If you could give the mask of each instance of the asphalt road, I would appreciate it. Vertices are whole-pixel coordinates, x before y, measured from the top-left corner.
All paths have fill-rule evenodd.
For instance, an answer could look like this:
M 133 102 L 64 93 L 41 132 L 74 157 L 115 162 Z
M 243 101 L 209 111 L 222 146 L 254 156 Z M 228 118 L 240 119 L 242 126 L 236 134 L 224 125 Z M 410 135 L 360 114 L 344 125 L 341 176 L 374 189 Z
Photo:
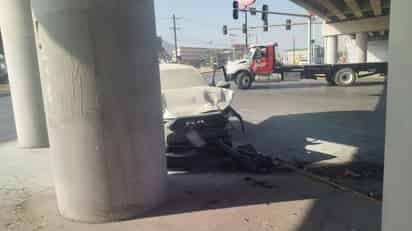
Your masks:
M 273 156 L 278 156 L 284 159 L 306 163 L 325 164 L 343 164 L 354 160 L 371 163 L 383 164 L 385 119 L 385 83 L 383 78 L 361 79 L 354 87 L 333 87 L 327 86 L 324 80 L 308 80 L 297 82 L 271 83 L 262 83 L 256 84 L 249 90 L 236 90 L 234 102 L 234 108 L 239 111 L 247 122 L 247 132 L 244 136 L 239 132 L 235 133 L 236 140 L 241 143 L 252 143 L 261 151 Z
M 343 163 L 354 160 L 364 161 L 379 164 L 383 164 L 384 142 L 385 105 L 384 78 L 370 78 L 362 80 L 353 87 L 333 87 L 327 86 L 324 80 L 306 80 L 298 82 L 270 83 L 255 84 L 250 90 L 236 90 L 233 106 L 245 118 L 247 130 L 245 136 L 238 129 L 233 132 L 236 143 L 250 143 L 255 145 L 260 151 L 273 156 L 279 156 L 285 159 L 308 163 Z M 9 94 L 0 94 L 0 140 L 9 139 L 15 137 L 15 131 Z

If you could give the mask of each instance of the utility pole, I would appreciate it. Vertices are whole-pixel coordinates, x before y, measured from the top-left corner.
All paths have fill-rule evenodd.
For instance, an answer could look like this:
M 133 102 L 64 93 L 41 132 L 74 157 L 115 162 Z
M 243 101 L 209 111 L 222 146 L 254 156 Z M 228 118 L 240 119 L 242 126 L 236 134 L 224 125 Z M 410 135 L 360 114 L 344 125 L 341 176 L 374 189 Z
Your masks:
M 247 53 L 248 49 L 248 11 L 243 12 L 245 13 L 245 23 L 246 27 L 245 34 L 245 48 Z
M 295 54 L 296 49 L 295 42 L 295 38 L 293 35 L 293 64 L 295 64 L 296 57 Z
M 175 54 L 175 59 L 177 63 L 179 62 L 178 57 L 178 51 L 177 36 L 177 29 L 178 29 L 176 25 L 176 17 L 174 13 L 173 16 L 173 28 L 172 28 L 174 32 L 174 38 Z
M 309 16 L 308 19 L 308 41 L 307 56 L 308 56 L 307 60 L 308 64 L 311 64 L 312 62 L 312 55 L 313 57 L 312 52 L 313 47 L 312 44 L 312 16 Z

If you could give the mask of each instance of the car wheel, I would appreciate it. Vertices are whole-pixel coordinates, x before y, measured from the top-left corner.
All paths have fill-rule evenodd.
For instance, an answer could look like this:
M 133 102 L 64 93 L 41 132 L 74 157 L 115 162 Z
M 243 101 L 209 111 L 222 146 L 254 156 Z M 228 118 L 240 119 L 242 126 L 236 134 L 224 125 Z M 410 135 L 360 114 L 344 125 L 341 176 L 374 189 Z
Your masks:
M 350 68 L 345 68 L 338 70 L 335 74 L 334 78 L 334 82 L 339 86 L 350 86 L 354 84 L 356 82 L 357 76 L 354 70 Z
M 249 73 L 243 72 L 239 74 L 237 78 L 237 85 L 239 89 L 249 89 L 251 87 L 252 83 L 252 77 Z

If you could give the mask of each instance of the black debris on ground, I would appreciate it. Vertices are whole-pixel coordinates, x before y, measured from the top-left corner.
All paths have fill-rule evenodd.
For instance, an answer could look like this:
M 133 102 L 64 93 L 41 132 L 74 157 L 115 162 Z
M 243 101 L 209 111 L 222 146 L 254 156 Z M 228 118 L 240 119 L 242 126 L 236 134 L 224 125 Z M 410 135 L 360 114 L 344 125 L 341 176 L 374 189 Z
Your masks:
M 245 181 L 249 183 L 250 183 L 250 185 L 254 187 L 258 187 L 266 189 L 277 189 L 280 187 L 278 186 L 270 183 L 264 180 L 257 180 L 251 177 L 245 177 L 244 180 Z
M 383 173 L 384 169 L 383 166 L 378 165 L 369 163 L 361 162 L 353 162 L 353 163 L 342 165 L 337 165 L 308 168 L 306 170 L 314 174 L 324 177 L 333 182 L 344 186 L 352 189 L 356 191 L 364 194 L 370 197 L 378 200 L 382 200 L 383 180 Z

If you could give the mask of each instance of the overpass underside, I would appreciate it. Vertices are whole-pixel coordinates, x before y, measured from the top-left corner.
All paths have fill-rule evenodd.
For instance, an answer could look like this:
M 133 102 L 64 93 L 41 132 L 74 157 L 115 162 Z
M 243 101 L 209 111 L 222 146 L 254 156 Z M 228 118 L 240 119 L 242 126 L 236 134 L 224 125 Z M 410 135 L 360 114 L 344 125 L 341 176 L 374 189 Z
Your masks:
M 338 41 L 337 37 L 341 35 L 351 35 L 354 41 L 356 56 L 355 62 L 367 62 L 366 58 L 368 41 L 381 40 L 388 40 L 389 26 L 390 0 L 290 0 L 315 15 L 316 15 L 324 20 L 322 31 L 325 39 L 325 59 L 327 63 L 334 63 L 338 62 Z

